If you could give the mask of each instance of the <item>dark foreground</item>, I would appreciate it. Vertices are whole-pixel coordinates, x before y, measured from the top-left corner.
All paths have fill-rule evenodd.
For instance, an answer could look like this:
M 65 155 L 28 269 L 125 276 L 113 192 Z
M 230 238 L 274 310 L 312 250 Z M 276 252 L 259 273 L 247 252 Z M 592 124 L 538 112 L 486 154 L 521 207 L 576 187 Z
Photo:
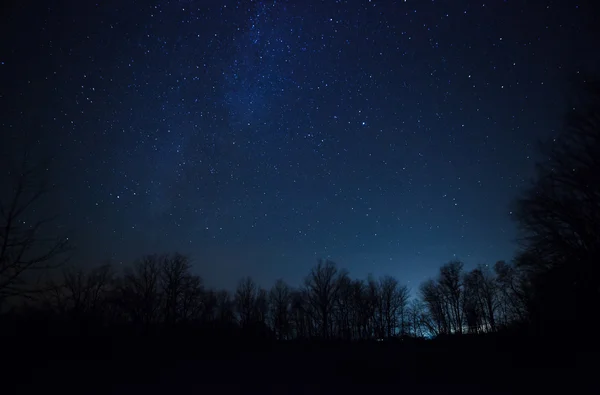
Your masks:
M 12 363 L 3 367 L 1 393 L 158 394 L 188 394 L 192 393 L 219 394 L 341 394 L 356 393 L 457 394 L 564 393 L 597 393 L 599 385 L 595 381 L 598 364 L 597 349 L 579 339 L 572 341 L 558 341 L 500 336 L 448 338 L 431 341 L 406 341 L 350 344 L 344 343 L 288 343 L 233 341 L 200 341 L 174 336 L 169 338 L 147 337 L 105 337 L 32 339 L 13 337 L 3 338 L 5 356 Z

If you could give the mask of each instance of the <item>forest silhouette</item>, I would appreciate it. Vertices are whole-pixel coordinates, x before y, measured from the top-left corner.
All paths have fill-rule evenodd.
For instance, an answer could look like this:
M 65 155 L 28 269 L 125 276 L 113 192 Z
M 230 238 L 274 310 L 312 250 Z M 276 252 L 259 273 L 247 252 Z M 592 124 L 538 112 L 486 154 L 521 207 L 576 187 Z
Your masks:
M 510 381 L 538 378 L 532 389 L 552 382 L 547 376 L 539 377 L 527 367 L 530 362 L 514 355 L 532 355 L 537 369 L 544 369 L 544 353 L 550 348 L 555 353 L 595 349 L 593 335 L 583 340 L 580 334 L 594 327 L 600 296 L 598 260 L 600 256 L 600 82 L 587 81 L 578 97 L 578 104 L 569 109 L 560 135 L 542 146 L 535 180 L 514 200 L 513 215 L 520 229 L 519 252 L 512 262 L 501 261 L 467 270 L 459 260 L 443 264 L 436 275 L 421 284 L 412 296 L 407 286 L 393 276 L 355 278 L 331 260 L 319 260 L 300 284 L 291 285 L 280 279 L 268 289 L 260 286 L 250 277 L 242 278 L 234 292 L 211 289 L 192 269 L 191 258 L 177 253 L 143 256 L 124 269 L 105 265 L 88 270 L 66 261 L 71 247 L 66 237 L 49 237 L 42 231 L 53 218 L 40 217 L 35 209 L 51 192 L 43 171 L 45 164 L 34 164 L 26 154 L 10 170 L 11 186 L 0 204 L 0 330 L 4 336 L 18 337 L 16 355 L 43 355 L 94 358 L 164 357 L 201 358 L 235 356 L 238 365 L 250 369 L 269 366 L 291 380 L 300 380 L 299 360 L 305 358 L 314 375 L 333 375 L 332 370 L 391 377 L 400 369 L 413 385 L 421 377 L 437 377 L 434 387 L 445 388 L 451 382 L 474 389 L 492 382 L 496 389 L 508 384 L 498 378 L 497 371 L 512 365 Z M 553 369 L 578 367 L 574 354 L 553 360 Z M 269 351 L 278 355 L 267 362 L 263 354 L 239 354 L 243 352 Z M 177 374 L 194 375 L 180 366 Z M 371 360 L 369 368 L 357 360 Z

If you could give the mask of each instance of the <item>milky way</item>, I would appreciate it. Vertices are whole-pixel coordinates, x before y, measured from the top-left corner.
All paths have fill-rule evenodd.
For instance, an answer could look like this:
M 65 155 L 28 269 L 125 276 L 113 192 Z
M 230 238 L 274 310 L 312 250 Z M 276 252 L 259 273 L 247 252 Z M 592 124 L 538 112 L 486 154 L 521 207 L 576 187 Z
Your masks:
M 231 287 L 241 276 L 250 275 L 266 285 L 279 276 L 296 284 L 319 257 L 332 259 L 356 276 L 391 274 L 413 287 L 441 264 L 458 257 L 468 266 L 513 258 L 516 235 L 509 204 L 533 174 L 537 142 L 552 137 L 559 127 L 569 80 L 598 67 L 590 42 L 592 10 L 585 2 L 559 1 L 279 1 L 187 1 L 135 3 L 119 1 L 97 2 L 70 1 L 52 5 L 15 6 L 9 21 L 3 22 L 1 55 L 3 133 L 11 138 L 31 136 L 41 152 L 54 154 L 59 195 L 53 207 L 59 207 L 61 229 L 69 230 L 77 247 L 76 258 L 88 266 L 108 260 L 120 265 L 149 252 L 178 251 L 192 255 L 196 271 L 214 286 Z

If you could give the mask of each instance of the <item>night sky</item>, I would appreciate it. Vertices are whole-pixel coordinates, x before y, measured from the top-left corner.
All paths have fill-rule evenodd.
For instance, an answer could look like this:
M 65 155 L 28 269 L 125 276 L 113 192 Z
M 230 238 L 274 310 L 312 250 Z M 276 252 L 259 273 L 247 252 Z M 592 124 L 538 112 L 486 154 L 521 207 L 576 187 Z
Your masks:
M 232 288 L 242 276 L 251 275 L 265 287 L 279 277 L 297 285 L 318 258 L 330 258 L 355 276 L 391 274 L 414 289 L 424 278 L 435 275 L 438 266 L 457 257 L 468 267 L 514 257 L 516 232 L 509 205 L 534 173 L 538 141 L 553 137 L 559 129 L 570 81 L 598 67 L 597 42 L 590 40 L 594 11 L 583 1 L 433 1 L 305 0 L 283 1 L 23 1 L 4 11 L 0 28 L 0 95 L 2 146 L 13 151 L 17 141 L 34 141 L 38 155 L 53 154 L 52 179 L 60 187 L 50 206 L 61 214 L 58 223 L 77 247 L 73 259 L 88 267 L 108 261 L 124 265 L 145 253 L 178 251 L 192 256 L 195 270 L 211 286 Z

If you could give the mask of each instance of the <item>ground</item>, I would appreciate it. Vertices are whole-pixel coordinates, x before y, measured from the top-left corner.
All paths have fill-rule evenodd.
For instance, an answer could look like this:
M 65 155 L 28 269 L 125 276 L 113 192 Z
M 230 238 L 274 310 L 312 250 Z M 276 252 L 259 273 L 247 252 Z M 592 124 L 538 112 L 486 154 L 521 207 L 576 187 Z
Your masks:
M 100 338 L 60 339 L 53 342 L 32 342 L 18 358 L 18 362 L 11 367 L 10 384 L 17 394 L 61 391 L 61 393 L 143 394 L 211 393 L 272 394 L 401 393 L 440 394 L 446 393 L 477 394 L 486 393 L 497 394 L 559 392 L 578 393 L 592 393 L 592 382 L 598 354 L 594 348 L 572 344 L 552 345 L 548 341 L 499 339 L 449 339 L 431 342 L 399 343 L 325 344 L 321 343 L 281 344 L 263 342 L 252 344 L 199 343 L 186 339 L 159 342 L 157 338 L 114 339 Z

